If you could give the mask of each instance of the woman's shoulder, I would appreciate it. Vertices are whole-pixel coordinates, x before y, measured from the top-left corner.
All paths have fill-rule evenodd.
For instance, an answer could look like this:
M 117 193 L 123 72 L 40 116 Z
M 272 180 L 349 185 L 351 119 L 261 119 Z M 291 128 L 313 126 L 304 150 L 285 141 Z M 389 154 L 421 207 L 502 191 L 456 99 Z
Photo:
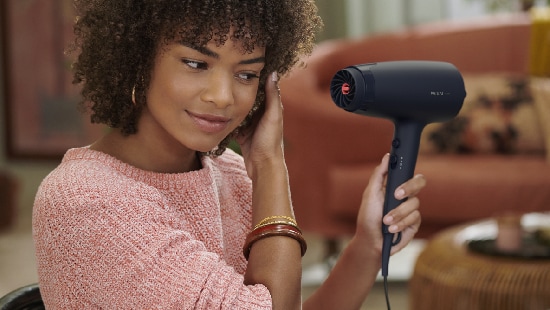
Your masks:
M 117 167 L 124 167 L 120 162 L 119 164 L 115 158 L 103 153 L 92 150 L 86 147 L 70 149 L 66 152 L 61 162 L 50 174 L 46 179 L 52 178 L 58 180 L 68 180 L 72 183 L 78 182 L 87 183 L 94 180 L 104 182 L 110 179 L 106 176 L 111 176 L 116 174 Z
M 155 205 L 163 201 L 162 196 L 156 188 L 148 185 L 132 175 L 132 168 L 127 166 L 106 154 L 84 148 L 68 150 L 62 161 L 41 183 L 36 194 L 34 206 L 37 214 L 45 212 L 57 212 L 61 210 L 65 212 L 83 214 L 84 210 L 103 210 L 105 206 L 123 206 L 153 204 Z M 123 210 L 123 208 L 114 208 L 110 210 Z
M 81 148 L 70 149 L 64 156 L 62 161 L 42 182 L 39 189 L 39 194 L 43 193 L 55 195 L 65 194 L 71 196 L 75 195 L 80 196 L 92 195 L 92 193 L 101 193 L 101 195 L 106 197 L 115 192 L 125 192 L 124 188 L 128 188 L 128 190 L 135 190 L 138 183 L 131 175 L 132 169 L 115 158 L 103 153 L 85 147 Z
M 231 174 L 235 176 L 239 175 L 243 176 L 247 175 L 243 157 L 231 149 L 226 149 L 222 155 L 212 159 L 213 165 L 217 167 L 222 172 Z

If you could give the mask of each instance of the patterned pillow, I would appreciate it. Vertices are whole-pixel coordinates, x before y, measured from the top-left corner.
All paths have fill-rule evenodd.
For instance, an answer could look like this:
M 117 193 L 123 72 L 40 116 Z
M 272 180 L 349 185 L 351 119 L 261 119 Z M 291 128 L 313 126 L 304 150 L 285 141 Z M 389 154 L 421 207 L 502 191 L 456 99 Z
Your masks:
M 543 134 L 545 142 L 546 152 L 546 159 L 550 164 L 550 78 L 532 78 L 530 84 L 531 82 L 531 89 L 535 103 L 536 112 L 539 118 L 541 126 L 543 130 Z
M 461 153 L 510 154 L 541 154 L 545 152 L 542 129 L 531 93 L 528 77 L 503 74 L 487 74 L 485 75 L 464 75 L 465 84 L 467 95 L 459 115 L 453 120 L 443 123 L 437 123 L 428 125 L 423 132 L 420 153 Z

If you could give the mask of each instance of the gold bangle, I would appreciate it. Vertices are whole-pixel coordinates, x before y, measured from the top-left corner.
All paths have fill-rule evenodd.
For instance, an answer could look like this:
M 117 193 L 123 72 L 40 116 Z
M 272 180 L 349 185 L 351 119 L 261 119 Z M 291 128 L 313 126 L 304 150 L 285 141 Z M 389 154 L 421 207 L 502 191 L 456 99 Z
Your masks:
M 301 233 L 302 233 L 301 229 L 297 226 L 295 222 L 291 222 L 282 220 L 277 220 L 279 221 L 272 221 L 264 223 L 260 223 L 256 225 L 253 229 L 254 230 L 258 229 L 262 227 L 274 224 L 280 224 L 289 225 L 294 227 Z
M 281 215 L 280 216 L 276 215 L 277 216 L 270 216 L 263 219 L 259 222 L 256 226 L 263 224 L 271 220 L 276 219 L 285 219 L 289 221 L 295 225 L 297 225 L 297 223 L 295 219 L 293 217 Z

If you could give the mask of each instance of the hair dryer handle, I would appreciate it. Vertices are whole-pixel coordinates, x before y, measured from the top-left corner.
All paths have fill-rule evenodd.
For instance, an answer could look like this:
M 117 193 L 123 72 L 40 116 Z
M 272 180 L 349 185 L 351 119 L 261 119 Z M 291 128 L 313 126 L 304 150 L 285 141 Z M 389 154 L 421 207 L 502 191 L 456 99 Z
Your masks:
M 389 212 L 401 204 L 401 203 L 407 199 L 399 200 L 395 198 L 395 189 L 413 177 L 417 160 L 421 135 L 422 131 L 426 124 L 421 122 L 409 120 L 394 121 L 395 128 L 390 155 L 383 213 L 384 217 Z M 391 248 L 394 244 L 399 242 L 399 238 L 395 243 L 393 233 L 389 233 L 388 226 L 382 223 L 382 232 L 384 236 L 383 244 L 382 263 L 382 275 L 387 275 L 388 271 L 388 264 Z
M 414 174 L 419 148 L 421 134 L 425 124 L 417 121 L 395 121 L 395 127 L 394 138 L 392 142 L 388 171 L 384 208 L 384 215 L 385 215 L 405 200 L 397 200 L 394 194 L 397 187 L 412 178 Z M 383 233 L 389 233 L 385 225 Z

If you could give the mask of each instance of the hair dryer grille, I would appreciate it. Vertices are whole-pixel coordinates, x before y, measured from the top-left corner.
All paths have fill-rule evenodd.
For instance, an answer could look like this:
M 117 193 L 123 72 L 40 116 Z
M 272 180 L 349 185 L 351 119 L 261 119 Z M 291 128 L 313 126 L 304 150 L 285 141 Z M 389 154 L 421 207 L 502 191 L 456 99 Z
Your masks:
M 341 108 L 348 110 L 349 105 L 353 100 L 355 96 L 356 92 L 356 85 L 355 80 L 351 73 L 347 70 L 339 70 L 336 74 L 331 82 L 330 90 L 333 101 Z

